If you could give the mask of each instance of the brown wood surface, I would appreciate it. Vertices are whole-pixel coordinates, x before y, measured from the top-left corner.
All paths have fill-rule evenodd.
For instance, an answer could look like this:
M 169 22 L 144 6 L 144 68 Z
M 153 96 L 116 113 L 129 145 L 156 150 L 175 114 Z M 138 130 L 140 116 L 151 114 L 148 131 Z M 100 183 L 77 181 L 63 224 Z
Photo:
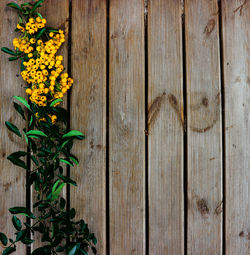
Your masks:
M 65 31 L 65 42 L 61 47 L 57 54 L 58 55 L 62 55 L 63 57 L 63 64 L 65 68 L 65 72 L 67 72 L 68 68 L 68 41 L 69 19 L 69 0 L 46 0 L 42 7 L 39 10 L 43 17 L 46 18 L 47 22 L 46 26 L 52 27 L 56 29 L 61 29 Z M 41 242 L 41 237 L 43 236 L 39 233 L 36 233 L 34 237 L 33 237 L 35 241 L 32 245 L 31 251 L 45 244 Z M 35 203 L 37 196 L 35 189 L 33 189 L 31 194 L 32 200 L 31 198 L 31 203 Z M 65 95 L 63 99 L 64 101 L 62 105 L 65 108 L 67 108 L 67 96 Z M 64 188 L 62 192 L 62 196 L 66 199 L 66 188 Z M 34 210 L 36 214 L 39 213 L 38 210 Z M 65 166 L 64 170 L 66 173 L 66 168 Z
M 241 0 L 233 1 L 228 1 L 222 0 L 223 47 L 224 78 L 225 106 L 225 176 L 226 216 L 225 223 L 226 249 L 225 254 L 230 255 L 250 255 L 250 201 L 249 197 L 250 171 L 250 117 L 249 113 L 250 105 L 250 86 L 249 49 L 250 35 L 249 31 L 250 19 L 250 2 Z
M 182 46 L 181 1 L 172 0 L 168 1 L 162 0 L 151 0 L 148 4 L 148 64 L 149 68 L 148 75 L 148 144 L 149 196 L 149 255 L 162 254 L 184 254 L 184 216 L 183 181 L 183 146 L 184 136 L 183 101 Z
M 109 141 L 110 209 L 110 255 L 125 254 L 145 254 L 145 132 L 145 88 L 144 67 L 145 63 L 144 50 L 144 4 L 142 0 L 110 0 L 110 66 L 110 91 L 109 98 L 110 102 Z
M 106 1 L 102 0 L 94 0 L 88 1 L 74 0 L 72 4 L 72 72 L 75 82 L 73 86 L 71 98 L 71 129 L 81 130 L 86 136 L 86 141 L 77 142 L 74 146 L 73 151 L 80 160 L 79 166 L 71 169 L 71 177 L 77 182 L 78 186 L 71 188 L 71 206 L 76 208 L 78 218 L 84 218 L 89 225 L 90 230 L 94 232 L 98 239 L 98 253 L 105 255 L 106 239 L 106 137 L 106 22 L 107 18 L 106 13 Z
M 191 255 L 199 255 L 222 254 L 222 135 L 221 112 L 220 69 L 219 37 L 218 14 L 218 8 L 216 0 L 211 1 L 203 0 L 185 0 L 186 63 L 187 91 L 187 147 L 188 203 L 188 208 L 187 253 Z
M 25 170 L 19 167 L 15 167 L 7 158 L 11 153 L 21 150 L 26 151 L 24 139 L 17 136 L 6 128 L 5 121 L 13 122 L 21 131 L 25 127 L 26 123 L 15 110 L 13 106 L 14 101 L 13 96 L 25 96 L 25 84 L 20 76 L 20 70 L 19 63 L 15 62 L 9 62 L 8 59 L 10 56 L 1 52 L 0 55 L 0 232 L 6 233 L 9 238 L 15 239 L 14 233 L 15 229 L 12 224 L 11 219 L 11 215 L 8 210 L 10 208 L 16 206 L 26 206 L 26 189 L 25 184 L 26 178 L 26 174 Z M 14 31 L 18 20 L 16 11 L 6 7 L 8 0 L 0 0 L 0 15 L 1 19 L 0 26 L 0 41 L 1 47 L 13 48 L 12 40 L 18 35 Z M 25 253 L 26 249 L 24 245 L 18 245 L 16 255 L 22 255 Z M 4 251 L 3 250 L 0 243 L 0 252 Z M 25 217 L 19 217 L 19 218 L 25 221 Z M 24 1 L 18 1 L 19 4 Z

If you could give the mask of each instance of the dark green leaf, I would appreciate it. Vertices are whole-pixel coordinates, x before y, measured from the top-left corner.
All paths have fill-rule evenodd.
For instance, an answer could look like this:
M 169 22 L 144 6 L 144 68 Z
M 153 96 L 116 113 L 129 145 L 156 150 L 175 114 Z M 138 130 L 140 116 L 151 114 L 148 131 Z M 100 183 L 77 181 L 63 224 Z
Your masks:
M 1 50 L 5 53 L 15 56 L 17 55 L 15 52 L 8 48 L 4 47 L 2 47 Z
M 14 157 L 10 155 L 10 156 L 7 157 L 8 161 L 9 159 L 13 164 L 21 167 L 27 170 L 28 170 L 28 168 L 24 161 L 16 157 Z
M 39 163 L 35 156 L 33 155 L 32 154 L 31 158 L 34 163 L 35 163 L 38 167 Z
M 25 230 L 27 229 L 23 230 L 17 233 L 16 239 L 16 243 L 17 242 L 23 239 L 27 234 L 27 230 Z
M 6 248 L 3 252 L 2 255 L 8 255 L 16 251 L 16 247 L 10 247 Z
M 31 244 L 35 241 L 27 237 L 26 237 L 22 239 L 21 242 L 27 245 Z
M 11 214 L 17 214 L 24 215 L 30 218 L 34 219 L 36 218 L 27 208 L 23 207 L 12 207 L 14 208 L 10 208 L 9 210 Z
M 14 61 L 19 59 L 19 57 L 9 57 L 8 60 L 10 61 Z
M 59 159 L 59 161 L 69 165 L 72 166 L 74 165 L 70 162 L 64 159 Z
M 97 254 L 97 251 L 95 247 L 91 247 L 92 251 L 95 255 Z
M 32 252 L 32 255 L 51 255 L 51 247 L 48 245 L 46 245 L 46 246 L 38 248 Z
M 18 4 L 11 2 L 12 3 L 8 3 L 7 6 L 18 10 L 21 11 L 22 10 L 20 6 Z
M 18 128 L 13 124 L 9 122 L 6 121 L 5 124 L 9 130 L 13 132 L 20 137 L 22 137 L 20 132 Z
M 24 120 L 26 120 L 25 117 L 24 112 L 21 106 L 18 104 L 14 102 L 14 107 L 17 112 L 21 115 Z
M 73 208 L 72 207 L 69 213 L 70 217 L 70 219 L 73 219 L 75 217 L 76 213 L 75 209 Z
M 66 200 L 64 198 L 60 198 L 60 209 L 63 210 L 64 209 L 66 204 Z
M 36 2 L 31 10 L 31 14 L 32 13 L 39 7 L 41 7 L 41 5 L 44 1 L 45 0 L 40 0 Z
M 14 98 L 20 102 L 31 111 L 30 105 L 28 104 L 27 100 L 23 98 L 18 96 L 14 96 L 13 98 Z
M 44 28 L 37 34 L 36 39 L 38 39 L 45 33 L 46 29 L 47 28 Z
M 4 233 L 0 232 L 0 240 L 4 246 L 6 246 L 8 242 L 8 239 Z
M 63 101 L 63 100 L 59 98 L 51 102 L 50 107 L 51 107 L 58 103 Z
M 12 217 L 12 222 L 15 228 L 19 231 L 22 229 L 22 224 L 20 220 L 15 216 Z
M 76 182 L 74 181 L 70 178 L 66 176 L 60 175 L 57 176 L 64 181 L 66 183 L 71 184 L 75 186 L 77 186 Z

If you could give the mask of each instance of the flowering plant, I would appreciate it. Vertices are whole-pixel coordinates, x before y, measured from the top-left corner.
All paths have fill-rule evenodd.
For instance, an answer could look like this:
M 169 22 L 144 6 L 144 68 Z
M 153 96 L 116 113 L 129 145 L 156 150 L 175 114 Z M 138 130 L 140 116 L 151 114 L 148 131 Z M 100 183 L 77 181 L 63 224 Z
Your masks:
M 74 140 L 81 140 L 85 137 L 80 131 L 67 129 L 68 115 L 66 110 L 59 106 L 65 93 L 69 90 L 73 83 L 73 79 L 65 72 L 62 64 L 63 56 L 56 54 L 60 47 L 65 41 L 64 31 L 51 28 L 46 26 L 46 20 L 37 10 L 45 0 L 40 0 L 34 3 L 24 3 L 20 5 L 13 3 L 6 5 L 17 10 L 19 15 L 19 20 L 16 31 L 22 34 L 13 40 L 14 50 L 3 47 L 2 52 L 10 54 L 9 61 L 20 60 L 21 64 L 21 75 L 27 83 L 26 91 L 29 100 L 19 96 L 15 96 L 14 108 L 24 121 L 28 120 L 29 125 L 21 130 L 11 122 L 5 122 L 8 129 L 27 142 L 27 151 L 17 151 L 8 156 L 8 160 L 27 171 L 27 187 L 33 185 L 37 198 L 33 206 L 36 212 L 25 207 L 18 206 L 8 209 L 12 215 L 12 223 L 16 231 L 14 239 L 8 238 L 4 233 L 0 233 L 0 240 L 5 248 L 2 254 L 7 255 L 16 251 L 16 243 L 21 242 L 30 246 L 35 240 L 31 239 L 37 231 L 41 234 L 41 240 L 45 245 L 34 250 L 31 254 L 57 254 L 64 251 L 69 255 L 80 254 L 86 255 L 91 249 L 94 254 L 98 254 L 95 247 L 97 241 L 95 235 L 89 231 L 88 226 L 83 220 L 75 221 L 75 208 L 67 209 L 66 200 L 60 196 L 65 184 L 76 186 L 76 182 L 64 173 L 63 164 L 71 166 L 78 164 L 78 160 L 70 151 L 73 145 Z M 29 221 L 22 223 L 18 215 L 25 215 Z M 27 165 L 22 157 L 27 157 L 30 161 L 31 166 Z

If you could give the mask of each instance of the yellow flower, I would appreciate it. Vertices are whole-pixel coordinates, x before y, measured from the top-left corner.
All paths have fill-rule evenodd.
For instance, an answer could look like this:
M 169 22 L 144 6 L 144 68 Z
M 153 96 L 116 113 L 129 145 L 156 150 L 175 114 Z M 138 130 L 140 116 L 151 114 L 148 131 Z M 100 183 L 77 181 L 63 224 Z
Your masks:
M 26 93 L 30 95 L 32 94 L 32 91 L 29 87 L 27 90 L 26 88 Z
M 36 42 L 35 38 L 31 38 L 30 41 L 30 43 L 34 44 Z
M 30 58 L 34 57 L 33 56 L 33 53 L 29 53 L 28 56 Z

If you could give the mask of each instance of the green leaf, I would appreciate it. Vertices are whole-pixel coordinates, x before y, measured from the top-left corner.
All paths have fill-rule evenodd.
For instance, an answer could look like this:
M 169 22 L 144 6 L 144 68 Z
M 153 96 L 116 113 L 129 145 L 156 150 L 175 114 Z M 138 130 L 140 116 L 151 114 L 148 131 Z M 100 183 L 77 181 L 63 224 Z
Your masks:
M 1 50 L 5 53 L 15 56 L 17 55 L 15 52 L 10 49 L 6 47 L 2 47 Z
M 58 180 L 55 184 L 52 189 L 52 195 L 51 199 L 54 200 L 58 199 L 59 196 L 61 191 L 65 185 L 65 183 L 61 183 L 60 179 L 58 183 Z M 54 187 L 56 185 L 55 189 Z
M 27 245 L 31 244 L 35 241 L 27 237 L 26 237 L 22 239 L 21 242 Z
M 6 246 L 8 242 L 8 239 L 4 233 L 0 232 L 0 240 L 4 246 Z
M 71 184 L 75 186 L 77 186 L 76 182 L 74 181 L 70 178 L 66 176 L 60 175 L 57 176 L 64 181 L 66 183 Z
M 19 157 L 11 156 L 14 154 L 12 154 L 6 158 L 11 161 L 13 164 L 21 167 L 27 170 L 28 170 L 28 168 L 24 161 L 18 158 Z
M 66 200 L 64 198 L 60 198 L 60 209 L 63 210 L 66 204 Z
M 17 242 L 23 239 L 27 234 L 27 230 L 25 229 L 17 233 L 16 239 L 16 243 Z
M 75 217 L 76 213 L 75 209 L 73 208 L 72 207 L 69 213 L 70 217 L 70 219 L 73 219 Z
M 9 247 L 4 250 L 2 254 L 3 255 L 8 255 L 16 251 L 16 247 L 15 246 L 13 247 Z
M 36 2 L 31 10 L 31 14 L 32 13 L 39 7 L 41 7 L 41 5 L 44 1 L 45 0 L 40 0 Z
M 9 210 L 11 214 L 17 214 L 24 215 L 30 218 L 35 219 L 36 217 L 35 215 L 30 212 L 27 208 L 23 207 L 12 207 L 14 208 L 10 208 Z
M 93 236 L 92 241 L 95 246 L 97 244 L 97 240 L 95 236 Z
M 25 117 L 24 112 L 21 106 L 18 104 L 14 102 L 14 107 L 17 112 L 21 115 L 24 120 L 26 120 Z
M 95 247 L 91 247 L 92 252 L 95 254 L 97 254 L 97 251 Z
M 20 102 L 27 108 L 31 111 L 30 105 L 28 104 L 27 100 L 23 98 L 18 96 L 14 96 L 13 98 L 14 98 Z
M 46 245 L 46 246 L 35 249 L 32 253 L 32 255 L 51 255 L 51 247 L 48 245 Z
M 37 130 L 31 130 L 27 132 L 26 135 L 28 136 L 32 135 L 39 136 L 48 137 L 44 132 Z
M 18 10 L 21 11 L 22 10 L 20 6 L 18 4 L 11 2 L 12 3 L 8 3 L 7 6 Z
M 71 161 L 72 160 L 76 165 L 79 165 L 79 161 L 78 160 L 75 156 L 72 155 L 69 157 Z
M 33 123 L 34 118 L 33 115 L 32 115 L 29 122 L 29 126 L 30 128 Z
M 23 131 L 24 137 L 27 144 L 29 143 L 28 137 L 27 136 L 25 132 L 24 133 L 24 129 Z
M 72 246 L 70 246 L 69 251 L 68 249 L 67 255 L 73 255 L 77 254 L 78 251 L 80 247 L 80 244 L 78 243 Z
M 14 61 L 19 59 L 19 57 L 9 57 L 8 60 L 10 61 Z
M 22 229 L 22 224 L 20 220 L 15 216 L 12 217 L 12 222 L 14 226 L 18 231 Z
M 22 137 L 22 136 L 19 130 L 15 125 L 11 123 L 6 121 L 5 124 L 9 130 L 13 132 L 20 137 Z
M 59 161 L 69 165 L 72 166 L 74 165 L 70 162 L 64 159 L 59 159 Z
M 29 5 L 30 6 L 34 6 L 30 3 L 25 3 L 21 4 L 21 7 L 24 7 Z
M 43 19 L 43 17 L 39 12 L 35 13 L 38 14 L 36 15 L 42 19 Z
M 37 34 L 36 39 L 38 39 L 45 33 L 46 29 L 47 28 L 44 28 Z
M 51 107 L 58 103 L 63 101 L 63 100 L 59 98 L 51 102 L 50 107 Z
M 34 163 L 35 163 L 38 167 L 39 163 L 37 159 L 33 154 L 31 157 L 31 158 Z
M 73 137 L 75 137 L 81 140 L 85 137 L 82 132 L 75 130 L 71 130 L 71 131 L 65 134 L 65 136 L 64 134 L 62 138 Z

